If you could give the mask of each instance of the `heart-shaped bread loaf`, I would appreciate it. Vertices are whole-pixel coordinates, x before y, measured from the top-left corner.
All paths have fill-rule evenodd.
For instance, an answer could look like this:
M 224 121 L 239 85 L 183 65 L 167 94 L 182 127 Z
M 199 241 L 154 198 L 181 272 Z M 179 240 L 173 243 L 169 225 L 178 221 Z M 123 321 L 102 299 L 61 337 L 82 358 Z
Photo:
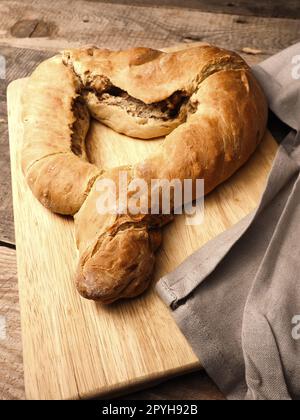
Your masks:
M 143 179 L 149 187 L 153 179 L 189 180 L 205 179 L 205 194 L 211 191 L 235 172 L 249 159 L 264 136 L 267 120 L 267 103 L 261 88 L 243 59 L 236 54 L 213 46 L 203 46 L 170 53 L 144 48 L 138 48 L 116 52 L 94 48 L 68 50 L 40 64 L 29 78 L 23 100 L 24 139 L 22 153 L 22 168 L 28 184 L 36 197 L 48 209 L 57 213 L 75 216 L 76 239 L 80 255 L 75 284 L 83 297 L 107 303 L 123 298 L 138 296 L 148 287 L 153 271 L 156 252 L 161 242 L 161 227 L 172 220 L 172 214 L 152 214 L 148 212 L 133 214 L 129 211 L 100 213 L 97 209 L 99 194 L 97 180 L 110 179 L 118 187 L 120 171 L 126 174 L 128 183 L 136 179 Z M 88 161 L 85 146 L 85 141 L 91 118 L 95 118 L 116 131 L 132 137 L 144 139 L 166 136 L 163 144 L 156 154 L 134 165 L 106 170 L 99 168 Z

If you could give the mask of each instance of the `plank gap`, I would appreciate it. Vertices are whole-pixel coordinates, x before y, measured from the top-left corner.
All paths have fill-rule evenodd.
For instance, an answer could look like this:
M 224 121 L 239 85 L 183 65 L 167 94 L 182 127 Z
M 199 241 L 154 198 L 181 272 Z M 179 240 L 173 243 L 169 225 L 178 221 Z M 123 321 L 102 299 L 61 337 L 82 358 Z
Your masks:
M 5 247 L 11 249 L 16 250 L 16 246 L 14 244 L 7 242 L 1 241 L 0 239 L 0 245 L 1 247 Z

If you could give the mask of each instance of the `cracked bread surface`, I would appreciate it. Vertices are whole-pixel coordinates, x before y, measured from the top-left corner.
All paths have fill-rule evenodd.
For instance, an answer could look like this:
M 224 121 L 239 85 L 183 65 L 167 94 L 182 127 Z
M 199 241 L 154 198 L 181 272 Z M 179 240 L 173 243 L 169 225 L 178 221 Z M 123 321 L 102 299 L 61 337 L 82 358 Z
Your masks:
M 150 186 L 152 179 L 190 179 L 194 182 L 198 179 L 205 179 L 205 194 L 227 179 L 249 159 L 262 139 L 266 128 L 267 106 L 265 96 L 246 63 L 237 54 L 211 46 L 205 46 L 169 53 L 143 48 L 137 48 L 125 51 L 110 51 L 93 48 L 69 50 L 42 63 L 29 79 L 23 100 L 24 140 L 22 154 L 22 168 L 27 181 L 34 194 L 45 207 L 56 213 L 75 215 L 76 240 L 80 255 L 75 280 L 78 290 L 83 297 L 109 303 L 121 298 L 137 296 L 148 287 L 154 269 L 155 253 L 161 241 L 161 228 L 172 219 L 172 215 L 141 214 L 133 215 L 128 209 L 126 214 L 99 214 L 96 205 L 99 194 L 97 182 L 105 177 L 118 185 L 119 171 L 127 171 L 129 181 L 140 177 Z M 86 160 L 85 139 L 91 116 L 117 131 L 135 137 L 146 139 L 166 135 L 164 142 L 157 153 L 132 166 L 112 169 L 105 172 Z
M 181 51 L 173 55 L 149 49 L 139 48 L 127 51 L 116 52 L 94 49 L 84 49 L 70 50 L 63 52 L 62 61 L 71 69 L 82 85 L 82 91 L 92 117 L 98 120 L 116 131 L 129 136 L 144 139 L 149 139 L 167 135 L 184 122 L 192 109 L 191 98 L 195 93 L 202 82 L 212 74 L 225 69 L 248 69 L 247 65 L 236 53 L 229 53 L 215 47 L 207 46 Z M 139 90 L 143 83 L 148 89 Z

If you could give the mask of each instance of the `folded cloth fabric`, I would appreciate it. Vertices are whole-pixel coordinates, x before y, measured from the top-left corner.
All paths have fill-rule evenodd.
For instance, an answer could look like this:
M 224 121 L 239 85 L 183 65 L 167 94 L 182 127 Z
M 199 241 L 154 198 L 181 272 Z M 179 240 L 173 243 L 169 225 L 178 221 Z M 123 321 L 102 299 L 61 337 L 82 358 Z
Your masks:
M 208 243 L 185 261 L 178 269 L 161 279 L 156 286 L 161 297 L 170 308 L 177 323 L 208 373 L 228 399 L 267 400 L 281 400 L 300 399 L 300 43 L 272 57 L 253 69 L 267 95 L 271 110 L 292 129 L 280 146 L 259 206 L 255 211 L 232 228 Z

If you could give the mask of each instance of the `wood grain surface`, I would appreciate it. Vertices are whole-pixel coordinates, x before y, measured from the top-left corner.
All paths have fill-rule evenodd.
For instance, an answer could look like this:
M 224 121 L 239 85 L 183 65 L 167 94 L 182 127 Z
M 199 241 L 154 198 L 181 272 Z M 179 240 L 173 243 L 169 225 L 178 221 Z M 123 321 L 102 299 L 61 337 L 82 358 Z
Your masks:
M 219 13 L 256 16 L 273 17 L 281 17 L 295 19 L 300 18 L 300 10 L 298 0 L 246 0 L 175 0 L 88 0 L 88 1 L 120 4 L 148 6 L 153 7 L 178 7 L 196 9 L 206 12 Z
M 24 399 L 24 393 L 23 366 L 21 341 L 20 318 L 19 303 L 17 285 L 17 268 L 15 251 L 4 247 L 0 246 L 0 399 Z
M 24 77 L 31 73 L 38 63 L 53 55 L 53 52 L 30 50 L 31 49 L 11 48 L 3 45 L 0 49 L 0 54 L 4 56 L 6 60 L 6 80 L 0 80 L 0 239 L 3 243 L 14 244 L 14 227 L 12 203 L 10 164 L 8 134 L 7 118 L 6 91 L 7 86 L 11 81 L 21 77 Z
M 21 400 L 25 399 L 25 394 L 23 364 L 22 351 L 18 289 L 17 282 L 16 251 L 0 246 L 0 325 L 4 326 L 0 331 L 0 400 Z M 170 379 L 161 384 L 119 398 L 127 399 L 152 400 L 162 400 L 167 399 L 182 400 L 220 400 L 224 399 L 223 395 L 217 388 L 204 371 L 199 371 L 176 378 Z
M 107 307 L 82 299 L 76 292 L 72 279 L 78 257 L 74 239 L 73 221 L 50 213 L 34 199 L 25 182 L 20 169 L 19 156 L 22 134 L 20 97 L 25 81 L 20 79 L 9 86 L 8 99 L 10 137 L 18 266 L 19 288 L 21 308 L 25 385 L 28 398 L 84 398 L 122 392 L 126 390 L 168 377 L 200 368 L 200 363 L 178 329 L 167 308 L 152 289 L 140 298 Z M 175 222 L 165 229 L 164 244 L 159 253 L 155 275 L 156 279 L 173 269 L 195 250 L 249 213 L 257 204 L 277 148 L 275 141 L 268 135 L 256 154 L 244 168 L 206 199 L 205 222 L 199 226 L 185 226 L 185 216 L 176 217 Z M 140 141 L 123 136 L 94 121 L 87 141 L 92 147 L 95 161 L 108 166 L 134 162 L 146 156 L 158 147 L 159 141 Z
M 240 50 L 245 47 L 259 48 L 267 56 L 299 39 L 299 28 L 300 24 L 298 20 L 278 18 L 274 20 L 270 18 L 206 13 L 196 10 L 172 8 L 156 8 L 96 2 L 63 0 L 15 1 L 5 1 L 0 2 L 0 44 L 5 45 L 57 51 L 61 48 L 72 45 L 95 44 L 99 46 L 110 48 L 126 48 L 132 46 L 141 45 L 159 48 L 182 42 L 199 41 L 214 43 L 220 46 Z
M 107 307 L 82 299 L 76 291 L 72 280 L 78 259 L 74 236 L 73 220 L 55 215 L 46 210 L 33 197 L 26 184 L 20 168 L 19 153 L 22 142 L 22 133 L 20 96 L 25 82 L 21 80 L 11 85 L 8 96 L 13 184 L 19 285 L 21 309 L 25 386 L 27 397 L 35 399 L 56 399 L 85 398 L 123 392 L 141 383 L 157 381 L 170 376 L 199 368 L 200 364 L 193 352 L 173 321 L 168 310 L 153 292 L 133 301 Z

